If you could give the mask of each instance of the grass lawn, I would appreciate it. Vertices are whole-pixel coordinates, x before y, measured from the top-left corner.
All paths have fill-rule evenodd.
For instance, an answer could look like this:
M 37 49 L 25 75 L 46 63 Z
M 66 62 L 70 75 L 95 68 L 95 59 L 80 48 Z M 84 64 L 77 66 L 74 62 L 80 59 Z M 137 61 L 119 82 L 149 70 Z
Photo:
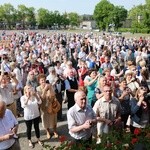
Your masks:
M 56 33 L 65 34 L 69 35 L 75 33 L 85 34 L 93 32 L 94 35 L 97 36 L 102 35 L 102 32 L 97 32 L 99 31 L 90 30 L 78 29 L 76 30 L 6 30 L 6 34 L 9 35 L 13 34 L 14 33 L 18 33 L 22 31 L 24 31 L 28 33 L 33 32 L 37 32 L 43 34 L 50 35 Z M 150 34 L 136 33 L 132 34 L 134 33 L 125 32 L 127 33 L 122 33 L 122 36 L 125 36 L 127 38 L 136 38 L 143 37 L 150 38 Z M 0 36 L 1 34 L 3 30 L 0 30 Z M 109 35 L 109 33 L 106 33 L 106 35 Z

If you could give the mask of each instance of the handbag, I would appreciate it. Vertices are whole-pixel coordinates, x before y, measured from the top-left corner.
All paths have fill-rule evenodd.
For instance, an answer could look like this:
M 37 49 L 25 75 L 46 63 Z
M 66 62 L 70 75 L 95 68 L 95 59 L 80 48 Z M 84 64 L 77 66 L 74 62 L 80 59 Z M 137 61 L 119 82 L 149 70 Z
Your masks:
M 53 102 L 51 102 L 47 108 L 47 112 L 50 114 L 55 114 L 60 110 L 61 106 L 57 99 L 55 98 Z

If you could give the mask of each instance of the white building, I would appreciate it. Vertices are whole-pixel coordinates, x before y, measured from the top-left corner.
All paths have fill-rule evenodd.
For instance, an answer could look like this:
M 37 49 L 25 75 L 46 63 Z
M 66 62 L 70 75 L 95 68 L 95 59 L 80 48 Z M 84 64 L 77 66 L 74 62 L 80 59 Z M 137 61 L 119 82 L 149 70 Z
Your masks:
M 96 29 L 96 21 L 82 21 L 80 25 L 81 28 L 86 29 Z

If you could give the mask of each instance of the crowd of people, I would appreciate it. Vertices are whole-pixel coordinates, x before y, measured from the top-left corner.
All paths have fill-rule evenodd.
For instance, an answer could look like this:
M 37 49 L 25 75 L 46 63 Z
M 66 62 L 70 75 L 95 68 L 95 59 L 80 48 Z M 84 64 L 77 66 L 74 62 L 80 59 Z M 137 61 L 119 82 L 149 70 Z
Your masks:
M 45 33 L 25 31 L 8 34 L 6 30 L 1 36 L 0 49 L 1 70 L 0 81 L 0 150 L 14 150 L 19 149 L 19 144 L 17 140 L 18 117 L 24 117 L 26 128 L 26 132 L 29 143 L 29 147 L 34 147 L 31 137 L 32 124 L 34 124 L 35 134 L 39 145 L 43 146 L 43 143 L 40 139 L 40 129 L 39 127 L 40 119 L 45 130 L 48 140 L 52 136 L 50 128 L 57 139 L 61 133 L 57 133 L 57 122 L 64 120 L 62 109 L 62 105 L 66 102 L 68 107 L 67 118 L 69 133 L 73 141 L 77 144 L 82 142 L 87 143 L 92 141 L 94 134 L 98 144 L 100 144 L 104 133 L 108 134 L 111 129 L 123 129 L 127 132 L 133 133 L 136 128 L 144 128 L 148 126 L 150 122 L 150 104 L 149 89 L 147 81 L 149 79 L 150 61 L 150 40 L 144 37 L 136 38 L 128 38 L 121 36 L 113 36 L 109 34 L 91 33 L 49 32 Z M 49 106 L 56 100 L 60 103 L 60 107 L 57 113 L 48 111 Z

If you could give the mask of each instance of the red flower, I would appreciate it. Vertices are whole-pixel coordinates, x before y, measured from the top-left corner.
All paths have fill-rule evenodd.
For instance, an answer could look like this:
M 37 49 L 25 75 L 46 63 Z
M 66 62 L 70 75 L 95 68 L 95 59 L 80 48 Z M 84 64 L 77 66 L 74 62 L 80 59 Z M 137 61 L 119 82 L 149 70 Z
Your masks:
M 117 140 L 115 143 L 116 145 L 121 144 L 121 141 Z
M 112 148 L 112 144 L 110 143 L 106 145 L 106 148 Z
M 61 143 L 67 140 L 67 137 L 63 135 L 59 137 L 59 140 Z
M 134 135 L 139 135 L 141 133 L 141 129 L 139 128 L 135 128 L 134 133 Z
M 133 145 L 138 142 L 138 138 L 132 138 L 132 141 L 131 142 Z

